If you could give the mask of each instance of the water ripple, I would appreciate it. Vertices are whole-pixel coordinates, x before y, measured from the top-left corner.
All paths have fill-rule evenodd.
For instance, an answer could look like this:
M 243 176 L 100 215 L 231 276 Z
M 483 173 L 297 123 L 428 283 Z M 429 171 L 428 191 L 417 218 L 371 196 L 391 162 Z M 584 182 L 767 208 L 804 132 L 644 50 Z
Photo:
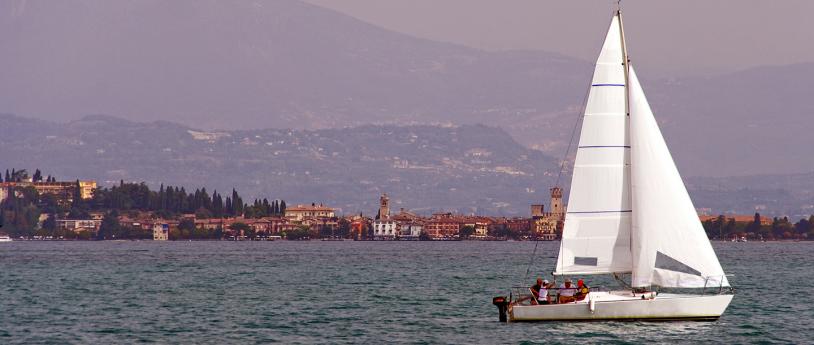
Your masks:
M 133 242 L 14 242 L 0 245 L 0 344 L 57 343 L 194 343 L 205 344 L 281 342 L 291 344 L 322 343 L 508 343 L 531 344 L 581 343 L 610 344 L 711 342 L 771 344 L 810 342 L 809 325 L 814 318 L 812 308 L 795 296 L 805 296 L 802 286 L 811 278 L 810 258 L 814 251 L 814 243 L 715 243 L 718 254 L 738 292 L 729 309 L 719 322 L 644 323 L 640 322 L 500 324 L 490 299 L 521 279 L 534 244 L 522 242 L 373 243 L 365 242 Z M 550 271 L 558 243 L 541 243 L 534 274 Z M 593 286 L 611 283 L 596 277 Z M 781 296 L 773 295 L 779 285 L 783 288 Z

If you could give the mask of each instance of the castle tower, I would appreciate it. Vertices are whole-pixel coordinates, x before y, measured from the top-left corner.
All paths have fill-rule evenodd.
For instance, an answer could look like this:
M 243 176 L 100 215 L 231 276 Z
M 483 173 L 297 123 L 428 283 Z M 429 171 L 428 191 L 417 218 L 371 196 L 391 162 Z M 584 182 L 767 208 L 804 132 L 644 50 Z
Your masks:
M 379 217 L 384 220 L 389 219 L 390 215 L 389 199 L 386 193 L 385 193 L 380 197 L 380 202 Z
M 561 217 L 564 213 L 564 207 L 562 201 L 562 189 L 559 187 L 554 187 L 550 189 L 551 193 L 551 201 L 550 205 L 552 213 L 559 217 Z
M 544 215 L 545 210 L 544 205 L 540 204 L 534 204 L 532 205 L 531 206 L 531 212 L 532 218 L 536 219 L 539 218 L 543 217 Z

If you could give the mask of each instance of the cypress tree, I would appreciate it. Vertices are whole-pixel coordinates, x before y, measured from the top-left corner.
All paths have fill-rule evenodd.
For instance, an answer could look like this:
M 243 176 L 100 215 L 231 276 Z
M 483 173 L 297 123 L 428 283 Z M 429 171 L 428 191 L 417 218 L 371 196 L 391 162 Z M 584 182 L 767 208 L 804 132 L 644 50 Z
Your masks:
M 165 208 L 166 206 L 166 198 L 165 189 L 163 183 L 160 186 L 158 193 L 158 201 L 157 210 L 161 210 Z
M 188 196 L 186 192 L 184 187 L 181 187 L 179 193 L 179 202 L 178 206 L 177 211 L 184 213 L 187 211 L 188 207 Z
M 172 206 L 171 210 L 174 212 L 178 213 L 180 210 L 181 204 L 184 196 L 180 188 L 176 186 L 175 188 L 174 186 L 174 197 L 172 201 Z
M 243 214 L 243 202 L 236 190 L 233 187 L 232 194 L 232 214 L 235 215 L 239 216 Z
M 213 191 L 212 204 L 212 208 L 211 210 L 216 217 L 222 217 L 224 214 L 224 203 L 221 195 L 217 193 L 217 191 L 215 191 L 214 193 Z
M 73 198 L 72 202 L 73 206 L 78 207 L 80 206 L 82 201 L 81 192 L 81 188 L 79 180 L 78 179 L 75 181 L 75 185 L 73 193 Z
M 208 193 L 207 192 L 205 187 L 204 186 L 201 190 L 201 203 L 200 207 L 202 207 L 206 209 L 211 211 L 211 200 Z

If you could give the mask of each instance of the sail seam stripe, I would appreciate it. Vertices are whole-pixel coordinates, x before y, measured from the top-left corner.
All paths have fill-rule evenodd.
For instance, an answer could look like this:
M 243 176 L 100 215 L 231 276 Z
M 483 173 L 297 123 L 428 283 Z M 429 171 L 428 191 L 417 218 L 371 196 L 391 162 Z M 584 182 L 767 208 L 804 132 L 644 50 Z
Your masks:
M 629 165 L 627 164 L 581 164 L 576 166 L 580 167 L 626 167 Z
M 631 146 L 627 145 L 590 145 L 586 146 L 578 146 L 578 148 L 631 148 Z
M 632 210 L 608 210 L 606 211 L 570 211 L 566 213 L 571 214 L 581 214 L 600 213 L 625 213 L 632 212 Z
M 614 86 L 623 87 L 626 85 L 622 84 L 615 84 L 605 83 L 601 83 L 599 84 L 592 84 L 592 86 Z
M 626 168 L 629 166 L 626 164 L 581 164 L 583 165 L 578 165 L 579 167 L 596 168 Z

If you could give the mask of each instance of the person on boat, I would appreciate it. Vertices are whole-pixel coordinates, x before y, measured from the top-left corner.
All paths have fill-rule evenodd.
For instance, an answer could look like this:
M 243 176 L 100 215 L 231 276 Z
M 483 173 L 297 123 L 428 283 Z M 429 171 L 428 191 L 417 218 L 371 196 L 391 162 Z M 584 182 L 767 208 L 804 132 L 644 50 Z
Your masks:
M 545 286 L 543 278 L 537 278 L 536 282 L 537 283 L 529 288 L 531 292 L 531 296 L 524 296 L 518 299 L 515 303 L 521 303 L 521 302 L 533 300 L 535 302 L 531 304 L 539 304 L 538 299 L 540 296 L 540 292 Z
M 576 301 L 575 297 L 577 290 L 573 285 L 571 279 L 566 279 L 564 283 L 560 286 L 559 291 L 559 303 L 567 303 Z
M 557 302 L 557 295 L 559 290 L 557 288 L 557 283 L 558 282 L 554 281 L 549 284 L 548 285 L 548 300 L 550 304 L 556 304 Z
M 581 278 L 577 282 L 577 287 L 576 300 L 579 301 L 584 300 L 590 291 L 590 287 L 587 286 Z
M 549 289 L 551 286 L 550 282 L 547 280 L 543 280 L 539 290 L 538 289 L 537 300 L 538 304 L 543 305 L 550 304 L 551 300 L 549 294 Z
M 531 291 L 534 299 L 536 300 L 534 301 L 539 301 L 540 297 L 540 293 L 544 286 L 544 282 L 542 278 L 537 278 L 536 283 L 536 284 L 531 287 Z

